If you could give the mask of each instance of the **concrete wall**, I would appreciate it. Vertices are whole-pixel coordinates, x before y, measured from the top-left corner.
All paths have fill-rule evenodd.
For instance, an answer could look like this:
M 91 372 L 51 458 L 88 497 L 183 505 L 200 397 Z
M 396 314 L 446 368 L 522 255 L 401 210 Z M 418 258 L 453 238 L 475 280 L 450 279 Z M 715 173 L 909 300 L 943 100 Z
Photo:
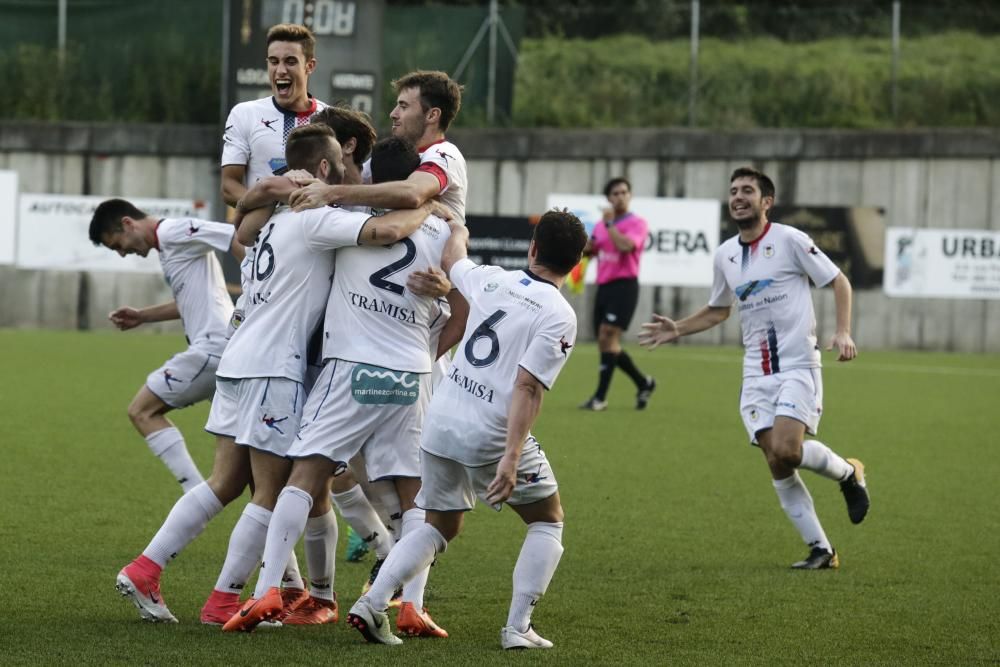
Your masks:
M 668 130 L 573 131 L 531 130 L 454 131 L 450 138 L 461 147 L 469 163 L 468 213 L 513 215 L 542 212 L 548 192 L 595 193 L 611 175 L 628 176 L 636 195 L 725 199 L 731 170 L 748 162 L 761 168 L 775 179 L 779 203 L 885 207 L 888 225 L 1000 230 L 1000 130 L 853 131 L 773 130 L 733 133 L 672 129 Z M 221 211 L 218 176 L 221 135 L 216 127 L 176 126 L 0 123 L 0 168 L 19 171 L 21 192 L 196 198 L 211 202 L 212 210 Z M 1000 352 L 1000 301 L 889 299 L 879 289 L 856 292 L 854 334 L 862 348 L 905 348 Z M 104 317 L 116 305 L 154 303 L 170 297 L 161 281 L 117 274 L 37 273 L 0 267 L 0 278 L 8 288 L 0 302 L 0 326 L 107 327 Z M 706 302 L 707 289 L 644 288 L 631 334 L 655 307 L 675 316 L 687 313 Z M 715 331 L 689 340 L 693 343 L 739 343 L 739 329 L 735 317 Z M 815 295 L 818 324 L 824 336 L 833 330 L 833 299 L 829 289 Z M 581 318 L 581 333 L 590 336 L 589 315 L 593 294 L 572 298 Z

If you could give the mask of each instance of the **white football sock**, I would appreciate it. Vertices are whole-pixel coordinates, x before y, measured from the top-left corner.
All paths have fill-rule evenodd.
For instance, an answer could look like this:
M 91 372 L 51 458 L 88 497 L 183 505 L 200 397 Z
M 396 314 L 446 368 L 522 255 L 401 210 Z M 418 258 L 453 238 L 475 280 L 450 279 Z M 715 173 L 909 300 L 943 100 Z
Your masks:
M 797 472 L 791 476 L 782 480 L 773 480 L 773 484 L 779 498 L 780 504 L 806 544 L 811 547 L 820 547 L 832 553 L 832 548 L 816 514 L 812 498 Z
M 226 558 L 215 587 L 215 591 L 240 594 L 259 563 L 263 553 L 269 523 L 272 515 L 271 511 L 257 505 L 248 503 L 231 533 Z
M 175 504 L 157 533 L 142 553 L 162 567 L 172 559 L 203 531 L 208 522 L 223 509 L 223 505 L 214 494 L 206 482 L 202 482 L 183 495 Z
M 438 530 L 429 524 L 425 523 L 403 537 L 392 550 L 367 595 L 376 610 L 385 610 L 396 589 L 430 566 L 437 554 L 442 553 L 447 549 L 447 542 Z
M 821 442 L 814 440 L 805 440 L 802 446 L 802 460 L 799 467 L 810 470 L 830 479 L 841 481 L 845 480 L 853 471 L 853 467 L 843 458 L 838 455 Z
M 513 572 L 513 594 L 507 624 L 520 632 L 526 632 L 530 624 L 531 615 L 537 603 L 544 594 L 555 572 L 564 549 L 561 543 L 563 523 L 534 522 L 530 524 L 521 550 Z
M 296 553 L 293 547 L 285 566 L 284 572 L 282 573 L 281 584 L 282 588 L 288 588 L 305 589 L 305 581 L 301 575 Z
M 338 526 L 335 513 L 332 509 L 323 516 L 307 518 L 305 533 L 305 554 L 309 578 L 309 592 L 312 597 L 327 600 L 334 600 L 333 583 L 335 579 L 335 559 L 338 536 Z
M 376 554 L 377 558 L 382 559 L 386 558 L 393 545 L 394 541 L 388 531 L 384 526 L 358 484 L 349 490 L 341 493 L 332 493 L 331 498 L 345 520 Z
M 430 570 L 430 565 L 426 568 L 418 572 L 408 581 L 403 585 L 402 601 L 412 603 L 418 612 L 424 608 L 424 593 Z M 412 508 L 402 515 L 402 532 L 404 536 L 417 529 L 425 523 L 425 511 L 419 508 Z
M 181 485 L 185 493 L 204 481 L 204 480 L 188 451 L 183 436 L 177 428 L 170 427 L 148 434 L 145 439 L 152 453 L 162 461 Z
M 364 491 L 371 504 L 378 514 L 381 521 L 390 531 L 393 539 L 398 540 L 402 534 L 402 514 L 398 495 L 394 483 L 389 480 L 379 480 L 367 484 Z
M 302 535 L 312 504 L 312 497 L 305 491 L 293 486 L 286 486 L 281 492 L 271 518 L 259 574 L 254 594 L 255 598 L 260 599 L 271 587 L 280 587 L 286 566 L 297 542 Z M 269 567 L 269 563 L 276 564 Z

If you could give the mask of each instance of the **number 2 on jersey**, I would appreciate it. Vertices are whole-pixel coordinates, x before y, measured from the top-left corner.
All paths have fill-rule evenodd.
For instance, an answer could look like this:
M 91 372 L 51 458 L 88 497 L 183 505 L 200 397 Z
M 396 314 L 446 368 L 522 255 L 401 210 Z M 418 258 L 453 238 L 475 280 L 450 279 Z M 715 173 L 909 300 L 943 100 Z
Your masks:
M 404 293 L 404 286 L 387 280 L 388 277 L 403 270 L 413 263 L 416 256 L 416 247 L 414 242 L 409 238 L 405 238 L 400 241 L 405 247 L 406 251 L 403 257 L 387 265 L 381 269 L 371 274 L 368 281 L 375 287 L 381 289 L 400 295 Z
M 501 309 L 494 312 L 476 328 L 466 344 L 464 350 L 466 358 L 472 366 L 479 368 L 488 366 L 495 362 L 500 353 L 500 343 L 496 332 L 493 327 L 502 321 L 507 315 L 506 311 Z M 490 347 L 488 353 L 482 357 L 477 357 L 474 350 L 476 342 L 484 337 L 490 341 Z

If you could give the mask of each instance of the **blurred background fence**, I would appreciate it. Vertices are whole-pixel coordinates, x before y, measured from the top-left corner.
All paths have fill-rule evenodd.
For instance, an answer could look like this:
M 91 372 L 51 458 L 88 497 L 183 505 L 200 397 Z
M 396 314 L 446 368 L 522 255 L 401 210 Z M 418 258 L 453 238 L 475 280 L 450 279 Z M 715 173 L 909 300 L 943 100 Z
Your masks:
M 946 3 L 923 0 L 862 0 L 839 2 L 640 0 L 618 3 L 590 1 L 497 2 L 500 27 L 496 57 L 496 113 L 489 123 L 489 39 L 480 32 L 490 15 L 486 0 L 440 3 L 388 0 L 384 11 L 383 81 L 417 66 L 460 72 L 468 91 L 458 126 L 575 127 L 647 127 L 675 125 L 715 128 L 794 127 L 840 127 L 863 128 L 1000 125 L 1000 7 L 993 0 L 959 0 Z M 221 88 L 223 1 L 133 2 L 129 0 L 0 0 L 0 114 L 3 118 L 188 123 L 218 123 Z M 61 50 L 59 6 L 66 6 Z

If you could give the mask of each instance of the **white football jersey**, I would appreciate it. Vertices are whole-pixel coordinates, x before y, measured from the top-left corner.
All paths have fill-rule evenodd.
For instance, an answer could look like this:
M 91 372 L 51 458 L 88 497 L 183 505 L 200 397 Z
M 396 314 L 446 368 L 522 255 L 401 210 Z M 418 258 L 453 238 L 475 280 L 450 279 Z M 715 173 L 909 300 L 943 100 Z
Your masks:
M 207 353 L 219 355 L 225 346 L 228 325 L 234 307 L 227 291 L 220 264 L 213 251 L 229 251 L 235 231 L 233 225 L 194 218 L 162 219 L 156 227 L 156 245 L 165 279 L 172 291 L 179 310 L 189 345 Z
M 807 234 L 792 227 L 776 223 L 768 223 L 760 237 L 752 243 L 743 244 L 737 235 L 722 243 L 715 253 L 713 286 L 709 306 L 726 307 L 736 303 L 739 311 L 745 349 L 744 376 L 767 375 L 796 368 L 816 368 L 822 365 L 815 332 L 816 324 L 809 280 L 821 287 L 833 280 L 840 270 L 813 242 Z
M 377 365 L 388 369 L 418 373 L 431 373 L 430 328 L 442 311 L 435 299 L 413 295 L 405 286 L 409 274 L 416 270 L 425 270 L 430 266 L 439 266 L 443 249 L 451 233 L 446 222 L 434 216 L 428 216 L 419 229 L 406 239 L 387 247 L 370 246 L 343 249 L 337 253 L 337 265 L 326 314 L 323 357 Z
M 566 361 L 575 342 L 577 323 L 574 311 L 555 285 L 525 270 L 507 271 L 499 267 L 478 265 L 465 258 L 453 266 L 449 278 L 468 301 L 470 310 L 467 327 L 446 375 L 435 388 L 424 424 L 421 448 L 433 454 L 458 461 L 469 466 L 483 466 L 498 461 L 504 454 L 509 410 L 518 369 L 523 368 L 550 390 Z
M 303 383 L 309 355 L 310 340 L 320 329 L 329 294 L 334 264 L 334 249 L 356 244 L 361 229 L 370 216 L 331 207 L 324 207 L 296 213 L 287 208 L 273 216 L 259 234 L 254 259 L 250 268 L 251 282 L 246 297 L 248 306 L 244 321 L 233 335 L 220 361 L 217 376 L 229 378 L 282 377 Z
M 238 104 L 232 108 L 225 124 L 221 166 L 246 165 L 245 185 L 248 189 L 259 180 L 284 169 L 287 165 L 285 158 L 285 143 L 290 132 L 297 127 L 308 124 L 313 114 L 328 106 L 311 97 L 312 107 L 304 112 L 295 112 L 280 107 L 272 96 Z
M 452 210 L 464 221 L 465 217 L 468 179 L 466 162 L 462 154 L 455 145 L 445 140 L 441 140 L 419 150 L 421 161 L 416 171 L 425 171 L 438 178 L 441 190 L 436 198 Z M 368 184 L 372 182 L 371 171 L 371 162 L 370 157 L 362 166 L 362 182 Z

